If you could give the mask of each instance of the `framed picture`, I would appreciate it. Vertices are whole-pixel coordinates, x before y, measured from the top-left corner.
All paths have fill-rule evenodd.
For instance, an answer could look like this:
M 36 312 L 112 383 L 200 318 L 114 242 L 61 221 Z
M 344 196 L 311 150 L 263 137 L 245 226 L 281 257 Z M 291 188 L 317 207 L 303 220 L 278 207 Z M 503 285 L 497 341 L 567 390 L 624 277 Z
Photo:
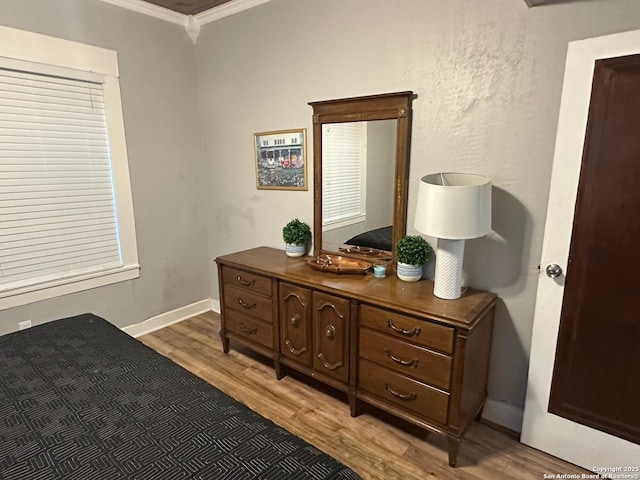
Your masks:
M 256 133 L 254 135 L 256 178 L 257 189 L 300 190 L 307 190 L 306 129 L 295 129 Z

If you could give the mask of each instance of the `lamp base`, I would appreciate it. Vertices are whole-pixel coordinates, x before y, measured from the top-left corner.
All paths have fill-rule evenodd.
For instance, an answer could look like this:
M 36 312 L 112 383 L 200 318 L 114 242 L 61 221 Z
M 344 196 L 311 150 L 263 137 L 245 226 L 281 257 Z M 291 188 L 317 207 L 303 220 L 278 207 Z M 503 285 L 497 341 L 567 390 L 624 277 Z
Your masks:
M 461 282 L 465 240 L 460 240 L 438 239 L 436 251 L 436 263 L 434 283 L 434 295 L 439 298 L 446 299 L 458 299 L 461 295 Z

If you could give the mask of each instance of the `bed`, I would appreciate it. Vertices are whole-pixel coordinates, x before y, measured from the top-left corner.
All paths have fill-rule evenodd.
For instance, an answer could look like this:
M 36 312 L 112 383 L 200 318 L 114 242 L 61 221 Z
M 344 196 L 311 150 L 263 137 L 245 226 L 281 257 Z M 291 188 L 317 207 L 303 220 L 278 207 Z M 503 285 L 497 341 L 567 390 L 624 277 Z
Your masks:
M 0 337 L 0 478 L 4 480 L 62 479 L 66 480 L 125 479 L 175 480 L 180 479 L 360 479 L 357 474 L 336 460 L 254 412 L 206 382 L 126 334 L 105 320 L 91 313 L 55 321 Z
M 345 242 L 345 244 L 354 246 L 369 247 L 381 250 L 392 251 L 392 238 L 393 226 L 387 226 L 362 233 L 351 238 Z

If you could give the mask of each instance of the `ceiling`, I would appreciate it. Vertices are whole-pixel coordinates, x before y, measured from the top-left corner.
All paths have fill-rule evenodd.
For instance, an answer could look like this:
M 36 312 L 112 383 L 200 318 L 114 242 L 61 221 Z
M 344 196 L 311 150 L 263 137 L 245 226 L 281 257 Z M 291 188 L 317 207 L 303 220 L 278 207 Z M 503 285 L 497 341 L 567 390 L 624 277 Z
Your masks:
M 144 0 L 145 2 L 157 5 L 178 13 L 189 15 L 196 15 L 232 1 L 233 0 Z M 524 0 L 526 4 L 530 7 L 541 5 L 549 5 L 563 3 L 570 3 L 579 0 Z
M 151 3 L 185 15 L 195 15 L 227 3 L 232 0 L 144 0 L 148 3 Z

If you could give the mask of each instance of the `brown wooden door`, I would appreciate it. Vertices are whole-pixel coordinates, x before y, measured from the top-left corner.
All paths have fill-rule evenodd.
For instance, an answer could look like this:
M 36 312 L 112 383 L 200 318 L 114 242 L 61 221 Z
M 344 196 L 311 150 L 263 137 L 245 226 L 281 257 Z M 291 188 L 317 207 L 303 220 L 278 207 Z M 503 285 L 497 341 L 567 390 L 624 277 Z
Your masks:
M 549 412 L 636 443 L 640 443 L 640 250 L 639 246 L 640 236 L 640 54 L 596 61 L 592 93 L 576 204 L 549 405 Z
M 349 368 L 349 338 L 350 302 L 342 298 L 313 291 L 313 326 L 314 346 L 313 365 L 315 369 L 346 383 L 348 379 Z
M 280 287 L 280 314 L 281 348 L 282 354 L 287 357 L 302 363 L 308 366 L 312 366 L 311 331 L 311 322 L 310 318 L 311 306 L 311 294 L 310 290 L 281 282 Z

